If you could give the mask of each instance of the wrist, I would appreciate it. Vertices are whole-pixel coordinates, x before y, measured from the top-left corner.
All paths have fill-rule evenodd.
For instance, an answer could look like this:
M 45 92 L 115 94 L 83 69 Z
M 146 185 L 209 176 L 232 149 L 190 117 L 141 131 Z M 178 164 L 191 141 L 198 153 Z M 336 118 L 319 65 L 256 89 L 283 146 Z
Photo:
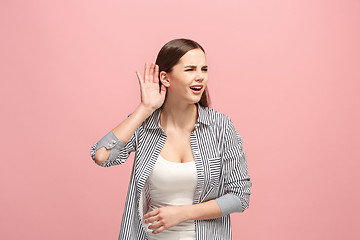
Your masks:
M 192 206 L 194 205 L 183 205 L 185 206 L 181 206 L 180 210 L 183 216 L 184 221 L 186 221 L 193 220 L 192 211 Z
M 150 108 L 152 107 L 147 106 L 142 103 L 140 103 L 137 107 L 137 109 L 136 110 L 147 116 L 149 116 L 157 109 Z
M 148 104 L 143 104 L 145 103 L 141 102 L 140 103 L 138 106 L 148 111 L 151 111 L 152 112 L 156 110 L 158 108 L 155 108 L 152 106 Z

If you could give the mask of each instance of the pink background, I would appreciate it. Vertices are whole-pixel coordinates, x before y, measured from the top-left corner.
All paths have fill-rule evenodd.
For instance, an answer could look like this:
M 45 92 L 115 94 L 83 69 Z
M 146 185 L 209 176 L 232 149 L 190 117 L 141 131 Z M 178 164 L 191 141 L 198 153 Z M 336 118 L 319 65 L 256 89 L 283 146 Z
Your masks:
M 144 62 L 154 61 L 159 49 L 169 40 L 181 37 L 190 38 L 199 42 L 206 50 L 209 68 L 209 87 L 213 108 L 230 116 L 243 139 L 253 185 L 249 208 L 243 213 L 232 213 L 233 239 L 259 240 L 266 239 L 360 239 L 357 229 L 359 213 L 359 187 L 360 85 L 360 1 L 344 0 L 203 1 L 123 1 L 103 0 L 29 1 L 1 0 L 0 7 L 1 146 L 0 186 L 1 190 L 0 239 L 117 239 L 133 161 L 133 153 L 124 165 L 107 168 L 98 167 L 90 157 L 90 147 L 134 110 L 141 99 L 135 70 L 143 71 Z

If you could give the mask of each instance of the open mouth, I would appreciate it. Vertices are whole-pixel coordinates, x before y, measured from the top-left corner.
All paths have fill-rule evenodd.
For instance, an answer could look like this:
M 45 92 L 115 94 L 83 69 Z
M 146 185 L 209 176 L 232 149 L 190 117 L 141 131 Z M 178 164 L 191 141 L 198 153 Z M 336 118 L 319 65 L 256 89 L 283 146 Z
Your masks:
M 196 93 L 200 93 L 202 89 L 202 86 L 194 86 L 189 88 L 191 89 L 191 90 Z

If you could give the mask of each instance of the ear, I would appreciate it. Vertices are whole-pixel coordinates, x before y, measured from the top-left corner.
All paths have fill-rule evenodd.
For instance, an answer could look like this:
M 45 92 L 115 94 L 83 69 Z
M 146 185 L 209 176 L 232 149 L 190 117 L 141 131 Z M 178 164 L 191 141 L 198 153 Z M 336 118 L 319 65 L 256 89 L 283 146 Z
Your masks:
M 168 80 L 168 76 L 166 72 L 165 71 L 161 71 L 159 75 L 160 75 L 160 80 L 162 84 L 166 87 L 169 87 L 170 85 L 170 81 Z

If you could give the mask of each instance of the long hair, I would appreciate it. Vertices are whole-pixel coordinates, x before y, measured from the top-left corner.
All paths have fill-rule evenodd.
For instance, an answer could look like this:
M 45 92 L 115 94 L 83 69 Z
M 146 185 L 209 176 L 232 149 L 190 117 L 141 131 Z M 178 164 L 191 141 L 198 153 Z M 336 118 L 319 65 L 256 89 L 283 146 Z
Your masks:
M 168 42 L 162 47 L 157 56 L 156 63 L 159 67 L 159 76 L 161 71 L 171 72 L 174 65 L 178 63 L 181 57 L 189 51 L 195 49 L 201 49 L 205 54 L 205 51 L 202 46 L 193 40 L 181 38 L 182 39 L 175 39 Z M 207 86 L 204 91 L 199 102 L 198 103 L 203 107 L 208 107 L 210 104 L 210 98 Z M 159 84 L 160 90 L 162 84 L 159 80 Z

